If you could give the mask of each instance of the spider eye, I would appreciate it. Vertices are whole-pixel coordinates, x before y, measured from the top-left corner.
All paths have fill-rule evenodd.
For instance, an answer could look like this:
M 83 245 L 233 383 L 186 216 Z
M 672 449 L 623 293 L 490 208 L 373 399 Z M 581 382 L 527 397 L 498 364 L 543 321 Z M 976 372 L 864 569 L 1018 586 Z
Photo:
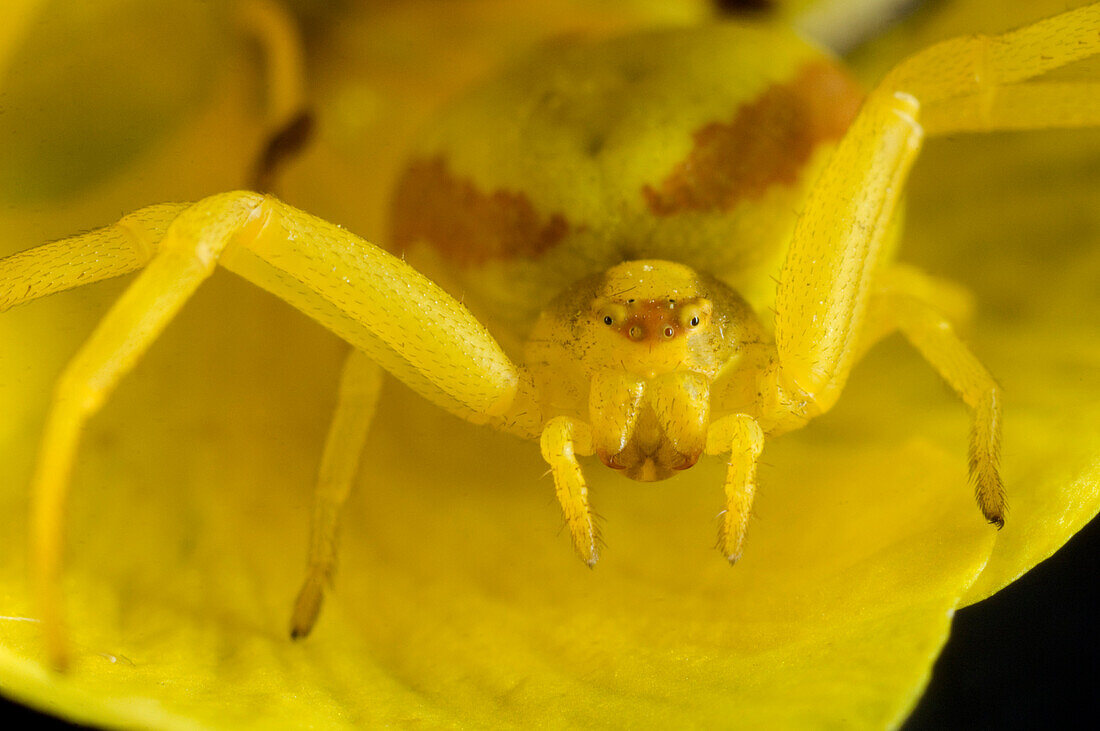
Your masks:
M 679 322 L 682 327 L 691 328 L 696 328 L 702 325 L 711 316 L 712 306 L 710 302 L 703 298 L 695 298 L 681 309 L 679 313 Z
M 628 315 L 627 309 L 618 303 L 598 300 L 593 303 L 591 314 L 594 322 L 601 322 L 608 327 L 616 327 L 621 326 L 626 319 Z
M 675 334 L 675 330 L 671 327 L 666 327 L 663 333 L 666 338 L 672 338 Z

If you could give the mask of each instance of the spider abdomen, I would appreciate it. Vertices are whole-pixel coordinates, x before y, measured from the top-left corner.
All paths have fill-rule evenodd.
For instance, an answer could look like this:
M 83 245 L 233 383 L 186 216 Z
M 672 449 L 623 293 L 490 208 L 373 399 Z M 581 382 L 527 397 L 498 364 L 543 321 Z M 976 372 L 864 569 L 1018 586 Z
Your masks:
M 778 270 L 806 184 L 829 148 L 844 134 L 860 105 L 863 94 L 840 65 L 781 26 L 741 23 L 691 29 L 665 29 L 598 43 L 559 43 L 533 55 L 463 96 L 436 120 L 395 186 L 391 219 L 392 245 L 431 277 L 463 296 L 474 312 L 523 338 L 544 306 L 571 283 L 627 260 L 660 259 L 681 262 L 731 283 L 758 307 L 768 306 L 769 275 Z

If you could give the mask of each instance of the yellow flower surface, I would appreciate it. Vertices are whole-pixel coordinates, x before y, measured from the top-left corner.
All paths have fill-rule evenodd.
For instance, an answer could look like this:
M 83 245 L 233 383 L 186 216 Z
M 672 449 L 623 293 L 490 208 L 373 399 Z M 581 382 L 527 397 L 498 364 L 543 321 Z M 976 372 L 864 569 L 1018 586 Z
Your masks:
M 975 316 L 967 338 L 1006 390 L 1003 472 L 1009 495 L 1008 523 L 999 534 L 983 522 L 967 484 L 965 408 L 899 338 L 883 342 L 857 367 L 837 407 L 805 429 L 767 444 L 744 558 L 732 570 L 712 548 L 724 465 L 712 459 L 667 482 L 640 485 L 594 467 L 588 474 L 608 549 L 592 572 L 575 559 L 536 446 L 449 417 L 388 380 L 344 524 L 340 572 L 313 635 L 296 643 L 287 638 L 290 608 L 303 575 L 313 483 L 346 345 L 283 303 L 227 273 L 216 273 L 91 423 L 74 471 L 64 586 L 74 662 L 66 675 L 49 670 L 26 577 L 26 494 L 52 382 L 127 281 L 108 283 L 39 301 L 0 315 L 0 655 L 0 693 L 60 716 L 98 725 L 172 728 L 413 726 L 442 727 L 887 727 L 899 724 L 917 702 L 958 608 L 991 595 L 1055 551 L 1100 509 L 1100 134 L 1076 131 L 953 138 L 930 143 L 914 171 L 901 258 L 964 284 L 974 295 Z M 0 166 L 0 255 L 101 224 L 148 203 L 196 198 L 241 186 L 265 132 L 261 68 L 230 16 L 203 3 L 174 2 L 150 18 L 137 0 L 92 4 L 24 2 L 22 35 L 0 36 L 1 139 L 15 157 Z M 290 168 L 278 192 L 290 203 L 379 241 L 384 191 L 417 123 L 457 87 L 548 35 L 612 33 L 645 23 L 695 23 L 707 15 L 702 3 L 457 1 L 388 3 L 307 12 L 312 92 L 323 123 L 316 144 Z M 1065 0 L 937 3 L 855 57 L 868 82 L 909 52 L 960 32 L 1005 30 L 1066 9 Z M 188 43 L 165 42 L 165 21 Z M 1065 70 L 1096 80 L 1097 65 Z

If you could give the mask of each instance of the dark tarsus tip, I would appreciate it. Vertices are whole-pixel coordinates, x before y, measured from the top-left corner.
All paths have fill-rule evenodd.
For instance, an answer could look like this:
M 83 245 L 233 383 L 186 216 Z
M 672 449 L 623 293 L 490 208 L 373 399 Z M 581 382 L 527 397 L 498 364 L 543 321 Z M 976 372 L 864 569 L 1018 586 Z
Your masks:
M 302 110 L 270 138 L 257 160 L 252 178 L 252 188 L 259 192 L 270 192 L 279 169 L 288 161 L 300 153 L 313 137 L 317 121 L 310 110 Z
M 774 0 L 713 0 L 713 4 L 717 8 L 719 12 L 726 14 L 749 13 L 758 13 L 773 10 L 775 6 Z

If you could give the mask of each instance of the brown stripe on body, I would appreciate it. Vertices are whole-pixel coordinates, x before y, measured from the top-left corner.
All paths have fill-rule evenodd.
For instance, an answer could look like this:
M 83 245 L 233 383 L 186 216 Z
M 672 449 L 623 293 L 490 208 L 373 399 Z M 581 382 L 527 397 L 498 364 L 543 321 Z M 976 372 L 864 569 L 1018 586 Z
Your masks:
M 656 188 L 646 185 L 642 191 L 650 212 L 660 216 L 668 216 L 685 211 L 723 211 L 733 209 L 741 200 L 759 198 L 770 187 L 777 184 L 793 185 L 818 144 L 840 139 L 853 121 L 864 96 L 855 81 L 840 67 L 824 60 L 806 64 L 790 82 L 772 86 L 753 101 L 739 108 L 731 121 L 706 125 L 695 132 L 693 149 Z
M 570 225 L 560 213 L 542 217 L 524 194 L 507 190 L 482 191 L 470 180 L 457 177 L 451 172 L 444 158 L 414 159 L 406 168 L 395 189 L 392 211 L 392 240 L 396 246 L 403 247 L 419 240 L 428 242 L 447 259 L 459 265 L 474 265 L 495 259 L 532 258 L 553 247 L 569 232 Z

